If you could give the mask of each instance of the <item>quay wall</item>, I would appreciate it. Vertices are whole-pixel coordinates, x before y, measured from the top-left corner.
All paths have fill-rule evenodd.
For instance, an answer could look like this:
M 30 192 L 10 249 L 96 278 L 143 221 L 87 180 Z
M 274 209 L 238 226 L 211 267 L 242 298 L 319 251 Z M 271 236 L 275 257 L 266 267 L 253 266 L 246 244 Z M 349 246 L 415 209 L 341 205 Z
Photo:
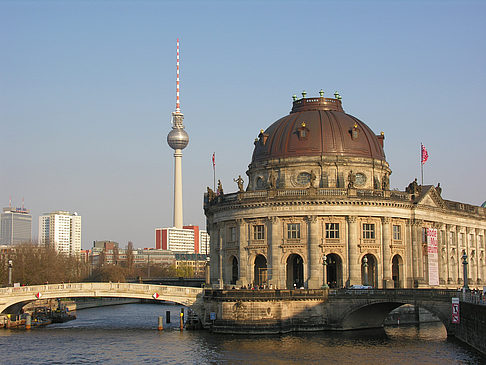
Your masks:
M 454 333 L 456 338 L 474 348 L 486 356 L 486 305 L 473 304 L 461 301 L 459 306 L 460 318 L 460 323 L 455 326 Z
M 276 291 L 272 293 L 258 292 L 235 292 L 229 297 L 224 295 L 220 296 L 215 292 L 204 299 L 203 327 L 217 333 L 238 333 L 261 334 L 284 333 L 295 331 L 312 331 L 328 329 L 326 310 L 324 304 L 327 298 L 327 291 L 317 290 L 313 291 L 303 290 L 300 296 L 292 294 L 288 291 Z M 211 321 L 211 312 L 216 317 Z

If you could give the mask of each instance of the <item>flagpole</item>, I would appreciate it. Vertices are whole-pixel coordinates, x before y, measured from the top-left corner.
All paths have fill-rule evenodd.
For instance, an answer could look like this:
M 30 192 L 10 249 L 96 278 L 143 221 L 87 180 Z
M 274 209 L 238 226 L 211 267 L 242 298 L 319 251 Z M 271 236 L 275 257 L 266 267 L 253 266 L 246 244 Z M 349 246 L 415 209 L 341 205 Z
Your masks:
M 212 160 L 213 166 L 213 189 L 216 193 L 216 186 L 215 169 L 215 152 L 213 152 Z
M 421 184 L 423 187 L 423 145 L 421 142 L 420 155 L 421 172 Z

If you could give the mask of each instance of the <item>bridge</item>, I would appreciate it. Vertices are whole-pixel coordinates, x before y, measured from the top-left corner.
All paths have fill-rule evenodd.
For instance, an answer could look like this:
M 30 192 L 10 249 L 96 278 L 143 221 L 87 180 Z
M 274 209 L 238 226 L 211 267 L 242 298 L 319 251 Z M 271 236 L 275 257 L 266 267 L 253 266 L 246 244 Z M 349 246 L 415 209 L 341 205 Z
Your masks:
M 454 290 L 428 289 L 353 289 L 325 290 L 321 289 L 275 290 L 219 290 L 163 285 L 123 283 L 97 283 L 69 283 L 0 288 L 0 313 L 18 313 L 25 304 L 40 299 L 74 298 L 81 297 L 102 297 L 148 299 L 173 302 L 189 307 L 197 314 L 205 328 L 211 328 L 214 332 L 264 333 L 287 332 L 297 330 L 346 330 L 382 327 L 385 319 L 389 312 L 402 305 L 409 304 L 425 308 L 440 319 L 450 335 L 455 330 L 451 322 L 452 314 L 452 297 L 459 297 L 463 300 L 463 294 Z
M 237 291 L 213 290 L 206 290 L 204 301 L 207 311 L 219 311 L 211 329 L 216 332 L 238 332 L 238 326 L 242 327 L 246 333 L 279 333 L 297 330 L 346 330 L 376 328 L 383 327 L 384 320 L 392 310 L 405 304 L 415 305 L 426 309 L 438 317 L 444 325 L 449 335 L 454 333 L 454 326 L 452 322 L 452 297 L 459 297 L 463 299 L 462 293 L 455 290 L 427 289 L 347 289 L 331 290 L 302 290 L 241 290 Z
M 158 301 L 169 301 L 193 308 L 197 314 L 199 307 L 196 302 L 202 299 L 203 289 L 201 288 L 145 284 L 121 283 L 107 283 L 97 282 L 95 283 L 73 283 L 51 284 L 17 287 L 0 288 L 0 313 L 19 313 L 21 308 L 28 303 L 40 299 L 76 298 L 79 297 L 104 297 L 121 298 L 152 299 Z

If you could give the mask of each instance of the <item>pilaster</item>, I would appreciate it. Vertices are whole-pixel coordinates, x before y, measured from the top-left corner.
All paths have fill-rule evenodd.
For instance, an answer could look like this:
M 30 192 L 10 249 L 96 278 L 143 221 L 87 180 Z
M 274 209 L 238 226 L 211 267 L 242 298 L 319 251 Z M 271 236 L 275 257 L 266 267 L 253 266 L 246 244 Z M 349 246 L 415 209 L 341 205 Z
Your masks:
M 392 265 L 391 260 L 391 217 L 382 217 L 381 222 L 382 220 L 382 236 L 383 258 L 383 288 L 393 288 L 394 284 L 392 279 L 391 266 Z
M 321 287 L 322 283 L 321 266 L 319 261 L 320 251 L 319 232 L 319 228 L 318 221 L 316 216 L 307 216 L 308 230 L 308 240 L 307 244 L 308 256 L 308 274 L 307 287 L 310 289 L 317 289 Z
M 346 284 L 347 288 L 352 285 L 359 285 L 361 282 L 361 269 L 359 259 L 358 246 L 359 242 L 357 216 L 347 216 L 348 232 L 348 269 L 349 267 L 348 276 L 349 274 Z
M 248 247 L 248 239 L 247 235 L 248 231 L 247 224 L 244 219 L 236 219 L 237 226 L 238 230 L 238 240 L 239 246 L 238 244 L 239 254 L 239 279 L 236 284 L 241 287 L 242 286 L 246 286 L 249 282 L 248 274 L 249 267 L 247 245 Z
M 270 226 L 270 243 L 269 241 L 270 254 L 268 255 L 270 260 L 269 267 L 271 268 L 269 271 L 269 284 L 274 288 L 285 288 L 285 283 L 280 279 L 284 276 L 281 272 L 281 267 L 280 263 L 281 251 L 280 246 L 282 241 L 281 222 L 278 217 L 270 217 L 268 221 Z

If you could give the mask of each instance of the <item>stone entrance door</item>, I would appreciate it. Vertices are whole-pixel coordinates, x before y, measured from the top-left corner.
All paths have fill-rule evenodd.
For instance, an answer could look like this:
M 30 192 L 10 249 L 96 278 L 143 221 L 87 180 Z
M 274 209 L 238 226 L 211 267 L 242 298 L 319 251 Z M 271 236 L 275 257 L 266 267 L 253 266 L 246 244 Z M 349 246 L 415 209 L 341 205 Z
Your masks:
M 291 254 L 287 260 L 287 289 L 299 288 L 304 286 L 303 264 L 303 260 L 301 256 L 297 254 Z
M 255 259 L 254 266 L 254 285 L 258 286 L 262 286 L 267 284 L 267 262 L 266 258 L 262 255 L 257 255 Z
M 393 257 L 392 264 L 392 278 L 394 282 L 394 288 L 399 288 L 402 286 L 401 283 L 401 269 L 403 264 L 403 260 L 398 254 Z
M 232 275 L 231 284 L 236 284 L 239 275 L 238 265 L 238 261 L 236 257 L 234 256 L 233 255 L 232 262 Z
M 343 287 L 342 265 L 342 261 L 339 255 L 335 254 L 327 254 L 327 281 L 330 288 L 338 288 Z

